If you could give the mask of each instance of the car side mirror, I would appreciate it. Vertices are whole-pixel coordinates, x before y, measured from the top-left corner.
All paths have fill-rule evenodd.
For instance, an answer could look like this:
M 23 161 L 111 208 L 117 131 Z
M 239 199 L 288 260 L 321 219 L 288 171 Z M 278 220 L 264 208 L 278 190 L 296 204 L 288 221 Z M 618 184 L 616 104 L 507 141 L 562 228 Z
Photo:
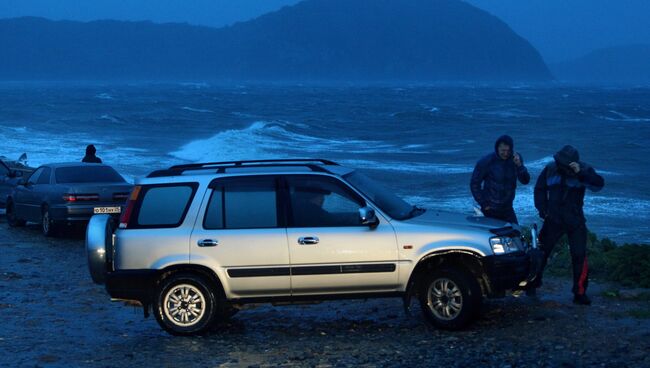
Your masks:
M 20 177 L 19 181 L 18 179 L 17 185 L 26 186 L 28 186 L 28 182 L 26 178 L 22 177 Z
M 373 228 L 377 227 L 379 223 L 379 220 L 376 215 L 375 210 L 367 206 L 366 206 L 359 209 L 359 216 L 361 224 Z

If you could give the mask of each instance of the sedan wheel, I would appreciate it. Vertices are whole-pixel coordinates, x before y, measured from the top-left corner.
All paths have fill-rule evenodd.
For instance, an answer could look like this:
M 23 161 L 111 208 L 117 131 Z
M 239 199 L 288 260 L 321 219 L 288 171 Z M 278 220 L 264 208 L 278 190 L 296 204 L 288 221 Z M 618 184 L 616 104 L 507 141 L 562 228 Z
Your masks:
M 56 225 L 52 219 L 48 208 L 47 207 L 43 209 L 42 220 L 42 231 L 43 235 L 47 237 L 51 237 L 56 235 L 56 229 L 57 231 Z

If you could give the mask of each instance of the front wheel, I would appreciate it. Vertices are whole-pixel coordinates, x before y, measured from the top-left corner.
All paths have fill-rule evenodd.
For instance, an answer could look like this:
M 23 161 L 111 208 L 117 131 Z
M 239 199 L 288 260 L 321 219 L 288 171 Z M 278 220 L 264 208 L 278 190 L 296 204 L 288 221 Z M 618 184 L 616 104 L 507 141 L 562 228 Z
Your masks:
M 173 335 L 196 335 L 207 331 L 215 317 L 216 305 L 216 298 L 209 284 L 201 277 L 190 274 L 176 274 L 164 280 L 158 290 L 155 303 L 156 311 L 155 315 L 157 321 L 164 330 Z
M 482 298 L 479 285 L 470 273 L 457 269 L 445 268 L 434 272 L 424 277 L 419 287 L 419 298 L 422 311 L 426 320 L 435 327 L 447 330 L 459 330 L 469 325 L 479 313 Z

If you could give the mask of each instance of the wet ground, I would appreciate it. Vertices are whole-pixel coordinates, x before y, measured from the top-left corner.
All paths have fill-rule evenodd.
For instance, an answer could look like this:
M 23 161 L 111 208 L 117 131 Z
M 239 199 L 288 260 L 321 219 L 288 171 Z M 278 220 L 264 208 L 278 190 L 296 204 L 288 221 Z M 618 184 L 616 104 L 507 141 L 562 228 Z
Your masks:
M 481 319 L 467 331 L 449 332 L 434 330 L 426 326 L 415 303 L 410 317 L 404 313 L 401 300 L 387 299 L 329 302 L 323 304 L 275 307 L 268 305 L 241 311 L 222 329 L 207 336 L 186 338 L 172 337 L 161 330 L 153 318 L 145 319 L 140 308 L 110 301 L 102 286 L 93 284 L 87 271 L 82 232 L 66 238 L 47 239 L 41 236 L 37 226 L 14 229 L 8 227 L 4 215 L 0 218 L 0 367 L 52 367 L 87 366 L 98 367 L 147 366 L 159 367 L 318 366 L 428 366 L 465 367 L 471 365 L 505 367 L 547 366 L 551 367 L 612 366 L 650 367 L 650 320 L 646 314 L 650 306 L 648 301 L 624 301 L 603 296 L 604 292 L 616 287 L 592 281 L 591 293 L 594 305 L 590 307 L 575 306 L 571 303 L 568 279 L 548 279 L 537 299 L 508 297 L 485 302 Z

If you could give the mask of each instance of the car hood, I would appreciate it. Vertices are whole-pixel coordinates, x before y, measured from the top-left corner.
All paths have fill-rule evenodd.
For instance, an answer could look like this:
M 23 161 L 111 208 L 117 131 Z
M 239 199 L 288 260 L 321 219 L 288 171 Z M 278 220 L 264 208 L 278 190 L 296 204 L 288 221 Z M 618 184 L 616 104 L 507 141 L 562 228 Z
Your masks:
M 443 225 L 458 227 L 469 227 L 479 229 L 487 230 L 512 226 L 517 229 L 520 228 L 515 224 L 511 224 L 503 221 L 485 217 L 460 213 L 436 210 L 428 210 L 420 215 L 402 222 L 420 225 L 438 226 Z

